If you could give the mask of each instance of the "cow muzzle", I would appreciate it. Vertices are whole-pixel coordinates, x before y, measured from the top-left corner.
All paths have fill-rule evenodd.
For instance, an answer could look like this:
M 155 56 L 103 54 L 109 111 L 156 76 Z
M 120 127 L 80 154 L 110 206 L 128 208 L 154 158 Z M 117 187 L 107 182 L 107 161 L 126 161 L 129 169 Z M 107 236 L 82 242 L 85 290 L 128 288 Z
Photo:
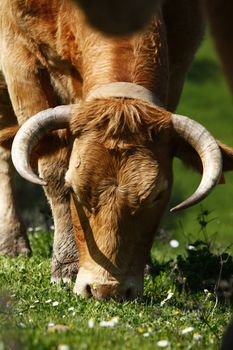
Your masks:
M 104 300 L 114 299 L 118 301 L 131 300 L 142 298 L 143 294 L 143 278 L 131 277 L 125 277 L 121 279 L 116 279 L 112 278 L 108 280 L 104 278 L 104 279 L 97 278 L 90 272 L 84 269 L 80 268 L 75 284 L 73 292 L 83 297 L 93 297 L 98 300 Z

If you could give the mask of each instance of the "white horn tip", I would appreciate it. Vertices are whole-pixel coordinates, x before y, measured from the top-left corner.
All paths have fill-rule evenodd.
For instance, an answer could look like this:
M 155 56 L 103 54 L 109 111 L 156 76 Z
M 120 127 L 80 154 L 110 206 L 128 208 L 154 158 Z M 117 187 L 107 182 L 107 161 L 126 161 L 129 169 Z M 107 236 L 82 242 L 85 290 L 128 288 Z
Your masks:
M 39 177 L 33 182 L 36 184 L 38 184 L 42 186 L 46 186 L 47 184 L 48 183 L 41 178 Z
M 192 197 L 194 196 L 189 197 L 186 201 L 182 202 L 174 207 L 170 209 L 170 212 L 175 212 L 177 211 L 186 209 L 198 203 L 200 201 L 194 200 L 193 202 Z
M 40 181 L 38 183 L 39 185 L 46 186 L 47 184 L 47 182 L 40 178 Z
M 170 209 L 170 213 L 171 211 L 172 213 L 177 211 L 181 209 L 183 209 L 178 206 L 180 205 L 176 206 Z
M 46 186 L 47 184 L 47 182 L 43 179 L 33 174 L 33 176 L 27 177 L 29 176 L 25 177 L 23 177 L 27 180 L 35 184 L 41 185 L 42 186 Z

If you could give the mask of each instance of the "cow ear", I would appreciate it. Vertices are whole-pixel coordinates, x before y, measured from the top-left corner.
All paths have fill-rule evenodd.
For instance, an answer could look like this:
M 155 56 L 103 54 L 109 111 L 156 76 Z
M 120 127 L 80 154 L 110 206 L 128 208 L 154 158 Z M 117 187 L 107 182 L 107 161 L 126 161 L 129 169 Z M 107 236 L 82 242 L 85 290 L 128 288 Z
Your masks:
M 218 141 L 218 144 L 220 148 L 222 154 L 223 162 L 223 171 L 229 171 L 233 170 L 233 148 L 227 146 L 223 144 Z
M 0 146 L 8 150 L 11 150 L 12 144 L 15 136 L 20 127 L 19 125 L 17 125 L 1 130 L 0 133 Z
M 202 164 L 199 156 L 195 150 L 194 151 L 193 147 L 180 137 L 176 136 L 175 139 L 173 150 L 173 156 L 178 158 L 187 166 L 192 168 L 196 171 L 200 173 L 202 173 Z M 223 161 L 223 171 L 229 171 L 233 170 L 233 148 L 227 146 L 218 141 L 217 142 L 221 150 Z

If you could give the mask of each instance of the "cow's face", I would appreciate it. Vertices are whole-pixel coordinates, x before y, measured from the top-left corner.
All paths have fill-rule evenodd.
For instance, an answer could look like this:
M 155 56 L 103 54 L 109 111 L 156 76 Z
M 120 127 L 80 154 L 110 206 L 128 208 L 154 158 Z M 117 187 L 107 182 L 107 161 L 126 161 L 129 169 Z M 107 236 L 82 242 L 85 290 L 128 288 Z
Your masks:
M 78 248 L 80 256 L 79 270 L 74 291 L 83 296 L 93 295 L 98 298 L 133 298 L 142 296 L 143 290 L 143 274 L 155 233 L 159 222 L 169 199 L 172 179 L 171 172 L 171 159 L 168 141 L 166 137 L 158 137 L 155 142 L 150 142 L 146 145 L 139 145 L 123 149 L 109 149 L 104 145 L 86 136 L 75 140 L 70 160 L 69 170 L 66 175 L 66 182 L 73 190 L 72 214 Z

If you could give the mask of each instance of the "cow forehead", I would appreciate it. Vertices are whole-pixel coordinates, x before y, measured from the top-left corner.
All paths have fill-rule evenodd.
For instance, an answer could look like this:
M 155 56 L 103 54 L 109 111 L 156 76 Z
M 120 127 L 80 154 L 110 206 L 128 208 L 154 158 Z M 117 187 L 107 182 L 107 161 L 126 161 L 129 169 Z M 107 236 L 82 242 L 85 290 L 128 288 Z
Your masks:
M 109 198 L 114 199 L 127 205 L 132 208 L 138 207 L 147 198 L 167 189 L 168 185 L 166 177 L 160 170 L 160 166 L 155 154 L 151 149 L 144 147 L 135 147 L 123 151 L 106 149 L 103 145 L 84 141 L 76 139 L 74 144 L 70 160 L 69 170 L 67 171 L 66 178 L 67 183 L 71 186 L 82 202 L 88 202 L 88 206 L 95 207 L 101 203 L 101 205 L 108 202 Z
M 98 174 L 102 176 L 115 178 L 120 182 L 127 183 L 131 181 L 131 174 L 133 174 L 133 178 L 138 176 L 149 175 L 155 177 L 158 172 L 159 167 L 156 155 L 150 147 L 138 146 L 126 149 L 109 149 L 97 142 L 88 142 L 76 139 L 74 142 L 73 148 L 70 159 L 69 170 L 67 173 L 67 181 L 70 176 L 72 181 L 74 180 L 73 176 L 81 176 L 85 174 L 85 176 L 98 176 Z M 145 174 L 147 169 L 150 174 Z

